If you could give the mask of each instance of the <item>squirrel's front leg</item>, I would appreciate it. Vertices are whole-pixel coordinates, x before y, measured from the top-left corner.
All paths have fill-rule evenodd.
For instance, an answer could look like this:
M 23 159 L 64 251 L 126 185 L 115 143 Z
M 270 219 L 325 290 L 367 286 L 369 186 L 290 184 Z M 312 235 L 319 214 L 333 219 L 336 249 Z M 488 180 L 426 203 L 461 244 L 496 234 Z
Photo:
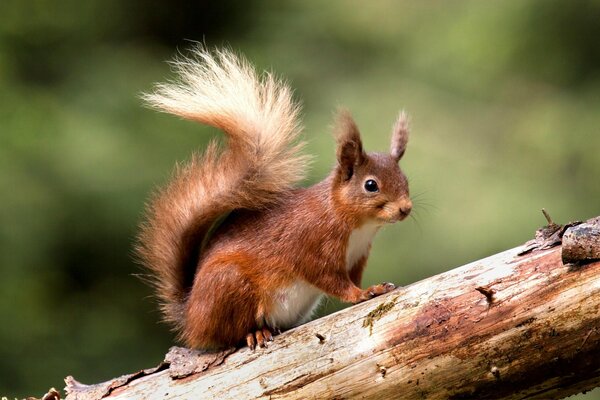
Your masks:
M 352 281 L 356 286 L 361 287 L 362 277 L 365 266 L 366 266 L 367 258 L 366 256 L 362 256 L 349 271 L 349 276 Z
M 366 265 L 367 257 L 363 256 L 356 263 L 349 271 L 349 278 L 357 287 L 361 286 L 362 277 L 364 269 Z M 384 294 L 396 288 L 393 283 L 384 282 L 384 283 L 378 285 L 374 285 L 365 290 L 366 294 L 363 292 L 363 301 L 368 299 L 379 295 Z M 371 296 L 365 298 L 365 296 Z
M 335 296 L 346 302 L 355 304 L 389 292 L 395 289 L 395 285 L 387 282 L 371 286 L 364 290 L 358 287 L 351 279 L 348 273 L 345 269 L 340 268 L 323 272 L 319 275 L 318 279 L 313 280 L 309 279 L 310 282 L 328 294 Z

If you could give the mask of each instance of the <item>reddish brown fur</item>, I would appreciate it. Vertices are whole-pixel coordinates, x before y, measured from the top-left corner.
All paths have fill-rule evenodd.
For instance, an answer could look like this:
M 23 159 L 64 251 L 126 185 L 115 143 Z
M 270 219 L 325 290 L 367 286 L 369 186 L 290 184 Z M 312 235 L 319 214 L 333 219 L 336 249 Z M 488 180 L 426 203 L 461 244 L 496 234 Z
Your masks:
M 405 149 L 408 132 L 405 122 L 396 124 L 390 154 L 367 154 L 363 150 L 359 132 L 349 113 L 341 112 L 336 131 L 338 164 L 326 179 L 312 187 L 291 189 L 292 178 L 279 176 L 286 157 L 296 156 L 293 166 L 298 166 L 298 148 L 294 147 L 279 151 L 278 167 L 270 173 L 258 158 L 251 159 L 239 148 L 248 145 L 239 138 L 243 132 L 237 131 L 238 121 L 228 120 L 230 113 L 196 117 L 187 108 L 179 114 L 228 129 L 231 141 L 220 155 L 215 148 L 209 149 L 203 159 L 196 159 L 178 173 L 171 184 L 161 192 L 151 205 L 148 219 L 141 236 L 140 254 L 156 278 L 156 283 L 168 319 L 175 323 L 185 344 L 198 348 L 216 348 L 241 343 L 249 332 L 260 332 L 256 338 L 261 344 L 268 331 L 263 330 L 283 295 L 281 291 L 297 282 L 304 282 L 346 302 L 357 303 L 389 290 L 393 286 L 379 285 L 363 290 L 360 283 L 370 244 L 353 265 L 346 266 L 349 241 L 354 231 L 368 223 L 377 225 L 403 220 L 411 209 L 407 181 L 397 164 Z M 230 214 L 209 238 L 206 233 L 217 219 L 226 213 Z M 278 140 L 255 142 L 257 152 L 264 145 L 268 154 Z M 372 193 L 365 190 L 365 181 L 370 179 L 377 181 L 379 191 Z M 273 115 L 269 128 L 275 132 L 280 115 Z M 290 326 L 272 326 L 269 328 L 286 328 Z M 251 179 L 243 179 L 251 172 Z

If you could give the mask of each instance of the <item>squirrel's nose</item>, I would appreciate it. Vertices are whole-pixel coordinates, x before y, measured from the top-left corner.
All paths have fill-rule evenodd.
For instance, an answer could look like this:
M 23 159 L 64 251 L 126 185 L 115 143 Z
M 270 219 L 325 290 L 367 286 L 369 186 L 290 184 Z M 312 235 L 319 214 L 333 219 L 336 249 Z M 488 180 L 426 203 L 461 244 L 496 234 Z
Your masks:
M 409 215 L 412 209 L 412 202 L 409 200 L 408 200 L 400 206 L 400 214 L 405 217 Z

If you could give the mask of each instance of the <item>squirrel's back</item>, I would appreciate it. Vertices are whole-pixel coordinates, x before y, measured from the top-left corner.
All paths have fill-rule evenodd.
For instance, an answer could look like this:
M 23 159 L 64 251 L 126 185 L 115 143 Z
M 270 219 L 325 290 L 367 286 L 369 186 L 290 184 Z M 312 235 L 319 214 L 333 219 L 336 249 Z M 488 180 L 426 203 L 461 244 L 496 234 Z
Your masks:
M 154 108 L 221 129 L 227 137 L 224 147 L 212 141 L 202 155 L 193 156 L 187 164 L 177 167 L 170 182 L 156 193 L 147 208 L 146 220 L 142 226 L 137 251 L 140 258 L 151 273 L 166 320 L 182 329 L 184 304 L 195 274 L 202 247 L 215 224 L 230 212 L 237 209 L 262 209 L 275 202 L 305 176 L 308 158 L 300 152 L 303 144 L 297 141 L 301 128 L 298 120 L 299 106 L 293 101 L 291 91 L 287 85 L 270 74 L 259 76 L 246 60 L 226 50 L 211 52 L 199 47 L 193 52 L 193 57 L 175 61 L 173 65 L 180 81 L 156 85 L 154 92 L 144 95 L 145 101 Z

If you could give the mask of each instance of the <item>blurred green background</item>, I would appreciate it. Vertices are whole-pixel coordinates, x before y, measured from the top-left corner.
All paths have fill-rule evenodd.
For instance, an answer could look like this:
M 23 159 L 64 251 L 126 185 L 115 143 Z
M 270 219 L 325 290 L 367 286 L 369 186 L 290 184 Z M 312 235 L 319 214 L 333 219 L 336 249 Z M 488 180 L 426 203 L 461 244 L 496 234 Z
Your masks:
M 159 318 L 149 288 L 133 275 L 141 271 L 132 258 L 132 245 L 145 201 L 153 187 L 166 180 L 174 164 L 205 144 L 215 131 L 143 108 L 138 94 L 172 75 L 165 61 L 199 41 L 211 46 L 227 45 L 243 53 L 261 69 L 270 69 L 287 78 L 303 103 L 308 151 L 318 156 L 309 181 L 322 179 L 334 162 L 333 142 L 329 133 L 333 110 L 341 104 L 353 111 L 369 150 L 387 150 L 390 128 L 399 109 L 405 108 L 412 116 L 412 137 L 402 166 L 409 176 L 416 202 L 415 218 L 385 229 L 377 237 L 363 285 L 388 280 L 404 285 L 525 242 L 544 221 L 540 209 L 545 206 L 558 223 L 600 215 L 600 1 L 525 0 L 497 2 L 467 1 L 330 1 L 222 0 L 218 2 L 90 0 L 37 1 L 1 0 L 0 5 L 0 263 L 2 282 L 0 297 L 0 394 L 12 397 L 43 394 L 51 386 L 62 388 L 66 374 L 89 384 L 158 364 L 174 338 Z M 584 397 L 600 398 L 598 389 Z M 340 306 L 329 301 L 327 311 Z

